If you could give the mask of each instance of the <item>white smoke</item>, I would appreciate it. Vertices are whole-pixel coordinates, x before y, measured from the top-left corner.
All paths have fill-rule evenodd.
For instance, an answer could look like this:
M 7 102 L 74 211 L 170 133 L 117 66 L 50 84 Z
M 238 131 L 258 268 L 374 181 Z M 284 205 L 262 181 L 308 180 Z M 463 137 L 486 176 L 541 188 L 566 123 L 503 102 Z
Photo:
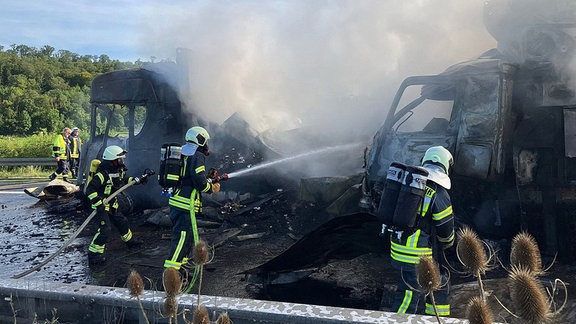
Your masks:
M 190 101 L 186 104 L 204 118 L 219 124 L 235 112 L 239 112 L 256 131 L 289 129 L 300 126 L 312 127 L 322 134 L 343 134 L 373 133 L 382 123 L 391 100 L 402 79 L 410 75 L 438 74 L 451 64 L 474 58 L 497 44 L 483 25 L 483 0 L 409 1 L 373 0 L 295 0 L 287 1 L 237 0 L 232 1 L 195 1 L 171 7 L 163 5 L 148 13 L 145 37 L 142 41 L 147 50 L 160 60 L 174 58 L 177 47 L 190 48 Z

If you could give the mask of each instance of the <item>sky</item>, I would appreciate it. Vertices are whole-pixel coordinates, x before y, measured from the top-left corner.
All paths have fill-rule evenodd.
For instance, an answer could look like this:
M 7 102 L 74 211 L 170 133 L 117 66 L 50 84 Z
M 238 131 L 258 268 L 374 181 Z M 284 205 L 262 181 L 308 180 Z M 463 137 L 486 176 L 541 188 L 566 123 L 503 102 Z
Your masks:
M 187 107 L 219 124 L 235 112 L 240 112 L 256 130 L 283 129 L 314 123 L 327 132 L 343 127 L 360 129 L 380 123 L 390 100 L 402 79 L 410 75 L 436 74 L 453 64 L 474 58 L 495 46 L 496 42 L 483 25 L 484 0 L 170 0 L 108 0 L 92 1 L 46 0 L 40 1 L 0 0 L 0 45 L 6 48 L 13 44 L 41 47 L 46 45 L 84 55 L 105 55 L 121 61 L 174 60 L 177 48 L 187 48 L 190 54 L 190 97 Z
M 40 48 L 45 45 L 50 45 L 57 50 L 67 50 L 82 55 L 107 55 L 112 59 L 117 59 L 123 61 L 150 60 L 150 53 L 146 52 L 145 47 L 139 46 L 142 36 L 142 25 L 144 17 L 158 5 L 160 1 L 138 1 L 116 0 L 87 1 L 83 0 L 76 1 L 56 0 L 34 1 L 8 0 L 0 0 L 0 45 L 7 49 L 13 44 L 30 46 Z

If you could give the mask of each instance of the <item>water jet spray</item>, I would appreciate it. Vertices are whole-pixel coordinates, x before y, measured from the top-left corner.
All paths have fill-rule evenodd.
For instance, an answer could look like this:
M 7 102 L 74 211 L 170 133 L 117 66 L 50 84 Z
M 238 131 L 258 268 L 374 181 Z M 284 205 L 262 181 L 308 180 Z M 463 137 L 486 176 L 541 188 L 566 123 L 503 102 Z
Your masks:
M 362 145 L 362 143 L 354 143 L 352 144 L 348 144 L 336 146 L 332 146 L 323 148 L 300 154 L 294 156 L 288 157 L 273 161 L 256 165 L 245 169 L 233 172 L 227 174 L 227 178 L 233 178 L 243 176 L 250 173 L 263 169 L 268 168 L 280 164 L 308 157 L 323 153 L 328 153 L 342 151 L 356 147 Z

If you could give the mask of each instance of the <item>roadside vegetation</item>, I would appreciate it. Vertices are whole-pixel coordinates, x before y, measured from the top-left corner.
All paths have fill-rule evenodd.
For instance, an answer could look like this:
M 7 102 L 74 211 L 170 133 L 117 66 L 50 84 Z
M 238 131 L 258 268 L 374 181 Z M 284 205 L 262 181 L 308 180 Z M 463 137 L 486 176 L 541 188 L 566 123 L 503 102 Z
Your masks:
M 82 129 L 88 129 L 90 108 L 89 100 L 91 81 L 98 75 L 116 70 L 142 66 L 143 62 L 122 62 L 110 59 L 107 55 L 81 55 L 65 50 L 56 50 L 53 46 L 46 45 L 39 49 L 30 46 L 13 44 L 8 48 L 0 47 L 0 135 L 7 136 L 29 136 L 43 132 L 47 134 L 60 132 L 63 127 L 78 127 Z
M 112 59 L 106 55 L 81 55 L 65 50 L 57 50 L 49 44 L 39 48 L 24 45 L 13 44 L 8 47 L 0 46 L 0 158 L 46 158 L 51 156 L 53 138 L 65 127 L 78 127 L 82 130 L 80 134 L 84 142 L 86 142 L 90 123 L 90 88 L 93 78 L 101 74 L 122 69 L 142 67 L 145 63 L 139 60 L 135 62 L 123 62 Z M 31 166 L 0 166 L 0 178 L 47 177 L 57 165 L 49 167 Z

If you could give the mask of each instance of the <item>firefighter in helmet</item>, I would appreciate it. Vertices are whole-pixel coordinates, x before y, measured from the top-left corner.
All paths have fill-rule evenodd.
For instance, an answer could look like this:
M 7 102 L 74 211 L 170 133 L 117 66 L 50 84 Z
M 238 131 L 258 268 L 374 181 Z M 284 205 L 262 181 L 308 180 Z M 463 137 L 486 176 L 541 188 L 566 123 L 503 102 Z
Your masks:
M 178 270 L 187 264 L 188 258 L 187 258 L 193 247 L 199 240 L 196 221 L 196 217 L 202 210 L 201 193 L 216 193 L 220 191 L 220 184 L 207 177 L 205 165 L 205 160 L 209 153 L 209 149 L 207 143 L 211 137 L 205 128 L 199 126 L 195 126 L 187 130 L 185 137 L 186 144 L 182 146 L 182 166 L 180 174 L 181 182 L 180 186 L 174 188 L 174 194 L 169 198 L 170 212 L 170 218 L 173 225 L 172 232 L 171 248 L 168 257 L 164 263 L 164 268 L 174 268 Z M 191 285 L 195 282 L 193 278 Z
M 69 164 L 71 151 L 70 150 L 70 142 L 69 137 L 71 133 L 71 128 L 65 127 L 60 134 L 55 136 L 53 146 L 52 155 L 55 159 L 57 163 L 57 169 L 49 176 L 49 180 L 54 180 L 57 176 L 62 175 L 64 181 L 68 181 L 67 177 L 69 170 Z
M 80 131 L 78 127 L 74 127 L 71 131 L 69 138 L 70 146 L 70 160 L 69 164 L 71 173 L 74 178 L 78 177 L 78 171 L 82 141 L 79 135 L 79 131 Z
M 392 310 L 399 313 L 423 313 L 431 315 L 435 314 L 434 308 L 428 297 L 415 290 L 418 286 L 416 274 L 416 266 L 422 256 L 431 257 L 438 263 L 442 264 L 443 256 L 443 250 L 451 248 L 454 241 L 454 219 L 451 201 L 448 191 L 451 187 L 451 182 L 448 175 L 450 167 L 454 164 L 451 153 L 445 148 L 441 146 L 433 146 L 426 151 L 422 161 L 422 167 L 428 171 L 428 178 L 426 182 L 425 195 L 419 212 L 420 218 L 417 227 L 410 231 L 401 235 L 391 235 L 391 260 L 393 268 L 397 269 L 399 273 L 398 287 L 394 299 Z M 448 277 L 445 273 L 445 269 L 441 267 L 442 289 L 434 293 L 436 305 L 440 316 L 450 316 L 450 308 L 448 292 L 449 288 Z
M 130 181 L 134 180 L 138 184 L 147 182 L 146 177 L 140 178 L 126 177 L 125 173 L 127 170 L 124 163 L 127 151 L 116 145 L 111 145 L 106 148 L 103 153 L 102 160 L 95 174 L 87 185 L 86 194 L 91 203 L 92 209 L 95 209 L 97 213 L 95 217 L 98 222 L 99 227 L 92 240 L 89 246 L 88 258 L 90 264 L 99 264 L 105 262 L 105 246 L 111 231 L 111 225 L 115 226 L 120 234 L 123 242 L 130 248 L 139 246 L 142 242 L 134 238 L 126 217 L 120 213 L 117 213 L 118 203 L 116 196 L 107 203 L 103 201 Z

